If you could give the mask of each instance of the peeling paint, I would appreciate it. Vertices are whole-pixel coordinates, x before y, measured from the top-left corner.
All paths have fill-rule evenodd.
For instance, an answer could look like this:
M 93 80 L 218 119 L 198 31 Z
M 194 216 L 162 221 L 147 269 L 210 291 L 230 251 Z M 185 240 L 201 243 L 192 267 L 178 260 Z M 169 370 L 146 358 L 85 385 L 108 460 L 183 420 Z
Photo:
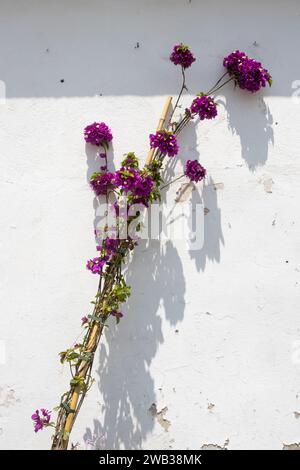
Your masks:
M 225 185 L 223 184 L 225 183 L 219 182 L 221 183 L 217 183 L 213 184 L 213 189 L 216 190 L 224 190 Z
M 189 183 L 185 183 L 181 184 L 180 188 L 178 189 L 176 193 L 175 202 L 183 202 L 187 201 L 195 187 L 194 183 L 190 182 Z
M 283 444 L 283 446 L 282 450 L 300 450 L 300 443 L 294 443 L 290 444 Z
M 168 420 L 164 418 L 164 417 L 168 410 L 168 407 L 164 407 L 163 409 L 158 412 L 157 409 L 157 407 L 155 403 L 153 403 L 149 409 L 149 411 L 153 417 L 157 419 L 158 422 L 165 431 L 167 432 L 170 426 L 171 426 L 171 422 Z
M 207 408 L 211 413 L 212 411 L 215 407 L 215 404 L 211 403 L 209 403 L 207 407 Z
M 272 190 L 274 182 L 271 177 L 270 179 L 268 179 L 263 182 L 264 186 L 264 188 L 265 192 L 270 193 L 274 192 Z
M 272 178 L 266 177 L 265 176 L 259 179 L 259 183 L 262 183 L 264 187 L 264 191 L 267 193 L 271 193 L 273 192 L 273 188 L 274 182 Z
M 203 444 L 201 447 L 201 450 L 227 450 L 227 447 L 229 443 L 229 439 L 227 438 L 223 446 L 216 444 L 211 443 L 207 444 Z
M 0 387 L 0 407 L 2 406 L 7 408 L 12 405 L 20 401 L 15 395 L 15 390 L 7 386 L 3 387 Z

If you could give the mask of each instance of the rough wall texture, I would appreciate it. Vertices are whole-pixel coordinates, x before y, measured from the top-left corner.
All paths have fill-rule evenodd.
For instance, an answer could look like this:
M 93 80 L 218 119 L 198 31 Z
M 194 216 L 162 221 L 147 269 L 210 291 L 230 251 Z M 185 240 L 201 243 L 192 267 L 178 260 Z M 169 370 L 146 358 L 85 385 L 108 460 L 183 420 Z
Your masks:
M 1 353 L 0 426 L 0 448 L 48 448 L 50 432 L 34 435 L 29 415 L 36 406 L 55 407 L 68 379 L 68 369 L 59 365 L 57 353 L 74 341 L 80 330 L 80 317 L 87 312 L 98 281 L 84 269 L 86 259 L 94 254 L 93 221 L 93 198 L 85 177 L 92 167 L 82 138 L 83 126 L 98 119 L 109 122 L 114 132 L 114 151 L 116 162 L 125 151 L 135 150 L 140 156 L 147 153 L 149 132 L 155 127 L 166 94 L 175 94 L 179 85 L 179 73 L 167 59 L 173 42 L 185 41 L 199 58 L 188 75 L 190 94 L 206 89 L 222 71 L 222 57 L 237 47 L 262 60 L 275 77 L 272 89 L 253 96 L 227 88 L 219 97 L 219 119 L 188 130 L 182 137 L 181 160 L 199 157 L 208 170 L 209 180 L 222 185 L 208 187 L 200 195 L 208 211 L 205 217 L 205 245 L 201 251 L 190 253 L 182 242 L 170 242 L 138 248 L 129 276 L 134 289 L 124 319 L 118 328 L 111 326 L 97 356 L 94 374 L 96 381 L 77 422 L 72 441 L 84 448 L 192 448 L 275 449 L 300 447 L 300 353 L 299 287 L 300 103 L 292 99 L 292 81 L 300 79 L 299 52 L 300 4 L 296 1 L 138 1 L 1 1 L 0 29 L 0 79 L 6 83 L 7 101 L 0 105 L 1 203 L 1 348 Z

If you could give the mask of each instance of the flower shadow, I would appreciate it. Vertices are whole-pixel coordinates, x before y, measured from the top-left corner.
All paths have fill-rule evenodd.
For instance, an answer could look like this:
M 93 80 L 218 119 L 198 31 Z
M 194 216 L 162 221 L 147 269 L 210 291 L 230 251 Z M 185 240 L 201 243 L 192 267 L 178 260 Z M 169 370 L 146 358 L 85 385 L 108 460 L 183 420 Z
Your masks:
M 198 248 L 196 243 L 194 250 L 192 244 L 189 254 L 191 258 L 194 262 L 198 271 L 204 271 L 208 260 L 219 263 L 221 254 L 221 245 L 225 244 L 222 230 L 221 215 L 221 211 L 218 205 L 218 193 L 220 189 L 219 185 L 215 183 L 212 177 L 207 176 L 204 183 L 196 184 L 191 194 L 191 201 L 195 211 L 204 211 L 203 224 L 200 228 L 203 233 L 195 235 L 203 239 L 203 245 Z M 180 157 L 184 166 L 187 159 L 196 159 L 201 162 L 201 156 L 198 149 L 197 140 L 197 133 L 201 133 L 201 121 L 192 122 L 184 130 L 181 137 L 181 146 L 182 156 Z M 195 216 L 200 217 L 199 212 L 196 212 Z
M 228 126 L 232 133 L 239 136 L 241 145 L 241 156 L 245 161 L 250 171 L 255 171 L 259 167 L 264 165 L 268 158 L 268 154 L 269 146 L 274 144 L 273 117 L 268 106 L 260 93 L 254 94 L 245 92 L 245 91 L 228 87 L 223 92 L 226 102 L 224 104 L 228 117 Z
M 85 147 L 87 160 L 86 159 L 87 167 L 86 178 L 89 185 L 93 173 L 100 171 L 100 166 L 104 164 L 104 159 L 99 157 L 99 153 L 101 153 L 101 147 L 96 147 L 92 145 L 87 143 Z M 93 201 L 94 217 L 94 231 L 100 226 L 104 216 L 104 211 L 101 211 L 101 206 L 105 201 L 105 196 L 98 196 L 98 197 L 94 195 Z M 113 155 L 114 151 L 113 147 L 113 143 L 111 142 L 108 149 L 107 153 L 108 167 L 108 171 L 114 172 L 116 168 L 113 161 Z
M 100 416 L 93 419 L 93 424 L 86 428 L 83 438 L 87 446 L 96 449 L 137 449 L 142 447 L 144 441 L 154 428 L 154 420 L 149 410 L 152 404 L 157 402 L 157 382 L 152 375 L 151 366 L 159 349 L 164 343 L 164 332 L 172 335 L 177 324 L 183 320 L 186 301 L 185 296 L 186 288 L 183 265 L 174 241 L 141 240 L 136 248 L 128 265 L 126 276 L 127 283 L 132 287 L 132 294 L 125 307 L 125 316 L 117 327 L 114 323 L 114 318 L 110 319 L 109 325 L 101 342 L 96 373 L 98 377 L 98 385 L 102 403 Z M 213 181 L 209 180 L 210 186 L 201 191 L 201 183 L 192 195 L 193 202 L 209 204 L 211 221 L 205 221 L 204 231 L 206 240 L 202 249 L 190 252 L 190 257 L 194 259 L 198 269 L 204 269 L 207 259 L 220 260 L 220 244 L 223 240 L 221 225 L 220 210 L 217 206 L 217 192 L 212 188 Z M 185 160 L 198 158 L 196 126 L 193 122 L 182 134 L 180 159 L 184 167 Z M 175 168 L 178 158 L 167 160 L 167 166 L 164 176 L 169 180 L 175 176 Z M 94 164 L 94 157 L 88 155 L 91 171 Z M 167 196 L 165 191 L 162 198 L 166 202 Z

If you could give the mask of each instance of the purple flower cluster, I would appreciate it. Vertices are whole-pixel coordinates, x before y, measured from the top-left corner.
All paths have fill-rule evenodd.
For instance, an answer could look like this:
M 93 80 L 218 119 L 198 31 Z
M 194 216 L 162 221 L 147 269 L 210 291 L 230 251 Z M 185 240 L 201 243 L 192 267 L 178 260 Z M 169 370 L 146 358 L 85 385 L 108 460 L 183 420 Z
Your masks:
M 206 172 L 205 168 L 201 166 L 201 164 L 196 160 L 191 161 L 191 160 L 186 161 L 185 175 L 191 180 L 189 181 L 198 182 L 205 178 Z
M 176 65 L 180 65 L 185 69 L 190 67 L 195 60 L 196 60 L 191 51 L 190 51 L 188 46 L 181 43 L 182 44 L 175 45 L 172 52 L 170 56 L 170 60 Z
M 201 95 L 203 96 L 199 96 L 194 99 L 191 105 L 190 110 L 192 114 L 198 114 L 200 119 L 201 120 L 208 119 L 212 119 L 216 117 L 217 115 L 217 106 L 213 98 L 209 96 Z
M 147 198 L 150 194 L 152 190 L 154 182 L 153 181 L 150 175 L 138 175 L 138 176 L 135 181 L 134 189 L 133 193 L 135 197 L 136 196 L 140 198 Z
M 131 168 L 138 168 L 139 164 L 138 159 L 133 152 L 131 152 L 127 154 L 121 164 L 122 167 Z
M 101 274 L 104 267 L 109 258 L 109 257 L 105 255 L 105 256 L 98 257 L 91 259 L 87 261 L 86 268 L 92 272 L 94 274 Z
M 86 142 L 98 146 L 102 145 L 106 145 L 111 141 L 113 137 L 110 128 L 103 122 L 99 123 L 95 122 L 92 124 L 87 126 L 84 130 L 84 137 Z
M 271 76 L 267 70 L 263 68 L 261 63 L 249 57 L 243 52 L 236 50 L 224 58 L 223 65 L 227 68 L 229 75 L 233 77 L 240 88 L 253 92 L 260 91 L 261 87 L 265 87 L 267 83 L 271 86 L 272 82 Z
M 106 252 L 110 255 L 114 254 L 117 250 L 119 246 L 120 242 L 120 240 L 116 238 L 111 238 L 107 237 L 104 241 L 103 244 L 103 248 L 105 248 Z
M 94 274 L 101 274 L 105 265 L 116 252 L 120 244 L 120 240 L 115 238 L 110 238 L 108 237 L 103 240 L 102 246 L 97 246 L 97 251 L 101 252 L 99 257 L 94 258 L 87 261 L 86 267 Z M 83 317 L 82 320 L 87 317 Z
M 114 187 L 114 179 L 115 175 L 114 174 L 109 172 L 104 172 L 106 173 L 94 173 L 90 181 L 90 184 L 92 188 L 97 196 L 104 195 L 106 195 L 108 191 L 113 189 Z
M 152 179 L 150 175 L 144 174 L 140 171 L 133 168 L 127 168 L 123 167 L 115 173 L 114 182 L 115 186 L 121 189 L 126 193 L 131 192 L 133 196 L 142 197 L 148 197 L 152 190 L 154 184 Z
M 156 134 L 150 134 L 150 148 L 158 148 L 163 155 L 167 155 L 171 157 L 175 156 L 179 151 L 179 147 L 177 143 L 176 135 L 171 132 L 165 130 L 157 131 Z
M 34 414 L 30 417 L 34 422 L 34 431 L 37 432 L 42 429 L 48 425 L 49 425 L 51 416 L 51 412 L 43 408 L 39 409 L 41 410 L 36 410 Z
M 139 175 L 139 171 L 133 168 L 127 167 L 129 168 L 123 167 L 121 167 L 120 170 L 117 170 L 114 175 L 114 180 L 115 186 L 121 189 L 126 193 L 135 191 L 134 190 L 135 184 L 137 179 Z

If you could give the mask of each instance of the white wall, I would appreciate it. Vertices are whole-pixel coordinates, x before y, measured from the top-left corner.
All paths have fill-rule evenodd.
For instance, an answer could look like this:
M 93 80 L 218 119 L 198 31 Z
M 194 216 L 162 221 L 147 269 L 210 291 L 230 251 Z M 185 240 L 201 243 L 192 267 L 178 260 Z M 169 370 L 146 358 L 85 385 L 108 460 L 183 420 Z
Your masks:
M 202 251 L 190 254 L 182 243 L 151 244 L 150 249 L 138 248 L 129 275 L 134 291 L 118 329 L 112 324 L 97 356 L 94 374 L 96 382 L 81 412 L 71 439 L 83 448 L 200 448 L 207 443 L 222 446 L 229 439 L 229 449 L 281 449 L 283 445 L 300 442 L 300 422 L 294 413 L 300 411 L 300 366 L 297 351 L 300 342 L 299 289 L 300 103 L 292 100 L 292 81 L 300 78 L 299 38 L 300 4 L 296 1 L 237 1 L 131 0 L 0 1 L 0 79 L 6 83 L 7 101 L 0 105 L 1 199 L 1 342 L 6 351 L 6 360 L 2 356 L 0 400 L 0 448 L 49 448 L 50 431 L 34 435 L 30 416 L 35 407 L 55 407 L 68 381 L 68 369 L 59 364 L 58 353 L 74 341 L 80 330 L 80 317 L 89 312 L 89 303 L 95 292 L 97 279 L 85 270 L 85 260 L 94 255 L 93 196 L 85 178 L 91 167 L 82 136 L 82 127 L 95 120 L 105 120 L 113 130 L 115 163 L 124 152 L 133 150 L 144 157 L 148 148 L 148 133 L 153 130 L 167 94 L 176 94 L 181 74 L 168 60 L 169 50 L 178 40 L 188 43 L 198 59 L 187 74 L 191 96 L 185 97 L 188 104 L 193 94 L 208 88 L 222 71 L 222 57 L 237 47 L 262 60 L 274 77 L 273 88 L 253 96 L 228 88 L 220 97 L 219 118 L 187 131 L 181 141 L 181 160 L 199 157 L 214 182 L 222 182 L 224 189 L 207 188 L 201 196 L 209 212 L 205 217 L 205 244 Z M 154 402 L 158 411 L 168 407 L 165 417 L 172 424 L 166 432 L 148 410 Z M 272 192 L 266 192 L 272 179 Z

